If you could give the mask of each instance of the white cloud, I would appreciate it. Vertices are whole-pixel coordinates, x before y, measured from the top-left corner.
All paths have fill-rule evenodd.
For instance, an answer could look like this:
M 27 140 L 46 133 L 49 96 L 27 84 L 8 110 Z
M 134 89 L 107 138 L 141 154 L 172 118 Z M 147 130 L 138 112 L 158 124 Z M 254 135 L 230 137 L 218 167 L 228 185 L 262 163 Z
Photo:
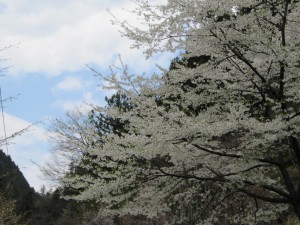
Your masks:
M 55 90 L 72 91 L 78 91 L 83 89 L 84 87 L 89 85 L 89 82 L 83 81 L 80 78 L 76 77 L 67 76 L 53 88 L 54 92 Z
M 92 92 L 86 92 L 84 93 L 83 93 L 80 99 L 74 100 L 59 100 L 54 103 L 54 106 L 59 107 L 64 111 L 67 112 L 67 111 L 71 111 L 75 108 L 79 109 L 81 112 L 86 113 L 91 111 L 93 105 L 94 106 L 104 106 L 105 104 L 104 99 L 101 101 L 97 100 L 100 98 L 96 98 L 94 95 L 96 94 Z
M 10 71 L 16 74 L 22 74 L 32 72 L 41 72 L 56 75 L 63 71 L 76 71 L 82 68 L 86 64 L 96 64 L 105 69 L 111 62 L 113 55 L 120 53 L 123 57 L 125 62 L 132 62 L 140 68 L 148 68 L 147 63 L 139 50 L 130 50 L 130 41 L 123 37 L 122 39 L 117 27 L 111 25 L 110 21 L 113 17 L 105 10 L 108 6 L 117 17 L 136 23 L 135 15 L 125 12 L 122 8 L 128 9 L 133 8 L 133 4 L 130 0 L 110 1 L 89 0 L 84 2 L 77 0 L 71 1 L 67 0 L 59 1 L 40 1 L 36 0 L 32 1 L 24 0 L 7 0 L 2 2 L 7 5 L 0 17 L 1 36 L 0 39 L 2 45 L 6 45 L 20 43 L 19 48 L 11 49 L 4 54 L 12 59 L 12 63 L 15 67 Z
M 43 184 L 48 185 L 47 182 L 42 179 L 42 174 L 37 164 L 41 165 L 51 156 L 47 148 L 48 140 L 48 136 L 47 131 L 39 127 L 35 126 L 28 131 L 24 133 L 24 134 L 13 139 L 12 143 L 6 147 L 1 145 L 1 147 L 5 153 L 8 149 L 8 153 L 12 159 L 19 167 L 21 171 L 31 186 L 35 188 L 38 192 Z M 31 125 L 30 123 L 26 121 L 9 114 L 5 113 L 4 115 L 7 135 L 8 136 L 25 128 Z M 0 127 L 0 137 L 3 138 L 4 136 L 3 125 L 1 122 Z

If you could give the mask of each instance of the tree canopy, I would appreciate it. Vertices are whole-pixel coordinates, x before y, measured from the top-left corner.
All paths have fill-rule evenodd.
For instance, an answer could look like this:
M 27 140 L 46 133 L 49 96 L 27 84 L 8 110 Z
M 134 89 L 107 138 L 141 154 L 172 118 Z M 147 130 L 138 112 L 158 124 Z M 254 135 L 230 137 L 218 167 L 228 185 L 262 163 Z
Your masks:
M 78 193 L 68 197 L 80 200 L 96 200 L 104 205 L 109 213 L 144 215 L 151 217 L 167 216 L 169 224 L 256 224 L 273 221 L 283 216 L 286 211 L 293 211 L 300 219 L 300 189 L 299 185 L 300 165 L 299 124 L 300 88 L 300 41 L 299 37 L 300 7 L 298 0 L 221 0 L 199 1 L 195 0 L 167 1 L 162 5 L 155 5 L 146 0 L 136 0 L 138 8 L 134 11 L 144 22 L 144 28 L 135 28 L 123 21 L 114 20 L 122 29 L 123 35 L 134 41 L 133 47 L 144 47 L 146 56 L 150 57 L 157 52 L 187 50 L 161 77 L 154 75 L 150 78 L 130 75 L 124 66 L 123 74 L 101 77 L 110 82 L 110 86 L 125 94 L 130 110 L 123 110 L 117 103 L 98 111 L 126 125 L 125 131 L 101 133 L 101 140 L 85 145 L 80 146 L 82 151 L 89 154 L 92 164 L 82 165 L 93 173 L 88 174 L 79 174 L 63 178 L 65 185 L 77 189 Z M 89 129 L 90 141 L 94 138 L 98 129 Z

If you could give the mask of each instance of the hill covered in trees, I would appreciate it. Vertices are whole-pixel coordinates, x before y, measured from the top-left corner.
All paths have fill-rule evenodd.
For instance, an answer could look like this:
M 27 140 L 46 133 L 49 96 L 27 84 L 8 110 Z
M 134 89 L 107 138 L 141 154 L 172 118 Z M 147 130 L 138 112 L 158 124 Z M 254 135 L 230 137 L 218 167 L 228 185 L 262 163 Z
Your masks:
M 57 191 L 50 193 L 36 193 L 33 188 L 31 188 L 19 169 L 11 159 L 9 155 L 8 157 L 1 149 L 0 154 L 0 224 L 7 225 L 47 225 L 80 224 L 81 218 L 80 207 L 70 201 L 68 203 L 66 200 L 60 199 L 59 192 Z

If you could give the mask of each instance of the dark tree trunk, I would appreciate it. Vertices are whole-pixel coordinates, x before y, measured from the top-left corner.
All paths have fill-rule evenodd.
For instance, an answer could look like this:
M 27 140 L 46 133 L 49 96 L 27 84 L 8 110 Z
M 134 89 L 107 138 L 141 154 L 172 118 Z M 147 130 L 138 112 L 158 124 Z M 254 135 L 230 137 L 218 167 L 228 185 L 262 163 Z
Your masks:
M 293 206 L 294 208 L 295 214 L 297 215 L 299 222 L 300 220 L 300 202 L 299 197 L 296 202 L 295 202 Z
M 296 137 L 291 136 L 290 138 L 289 136 L 289 139 L 291 146 L 292 147 L 294 152 L 297 159 L 297 162 L 300 166 L 300 148 L 298 140 Z

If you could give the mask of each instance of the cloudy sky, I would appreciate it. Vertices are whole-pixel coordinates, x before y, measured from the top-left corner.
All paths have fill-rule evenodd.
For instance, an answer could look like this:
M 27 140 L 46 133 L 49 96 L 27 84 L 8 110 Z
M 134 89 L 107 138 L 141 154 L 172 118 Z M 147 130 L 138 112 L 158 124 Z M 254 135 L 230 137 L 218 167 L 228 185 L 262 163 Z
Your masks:
M 172 55 L 157 55 L 147 61 L 141 51 L 130 49 L 131 41 L 121 37 L 117 27 L 110 25 L 111 15 L 107 12 L 107 8 L 121 20 L 125 19 L 137 25 L 135 16 L 123 9 L 131 10 L 135 5 L 129 0 L 0 0 L 0 49 L 1 68 L 10 67 L 0 75 L 0 84 L 3 99 L 9 97 L 15 96 L 14 100 L 4 102 L 4 114 L 6 129 L 8 135 L 33 123 L 41 121 L 41 123 L 22 136 L 15 139 L 13 144 L 2 148 L 10 154 L 33 188 L 39 190 L 42 184 L 48 184 L 41 177 L 37 164 L 42 165 L 50 155 L 51 142 L 47 137 L 47 127 L 51 126 L 51 119 L 64 117 L 64 112 L 76 106 L 87 107 L 84 102 L 103 105 L 105 96 L 110 94 L 97 86 L 101 83 L 86 66 L 87 64 L 102 73 L 108 73 L 108 66 L 118 63 L 118 53 L 133 72 L 148 73 L 155 70 L 155 63 L 167 67 Z M 4 137 L 2 118 L 0 124 L 0 137 Z

